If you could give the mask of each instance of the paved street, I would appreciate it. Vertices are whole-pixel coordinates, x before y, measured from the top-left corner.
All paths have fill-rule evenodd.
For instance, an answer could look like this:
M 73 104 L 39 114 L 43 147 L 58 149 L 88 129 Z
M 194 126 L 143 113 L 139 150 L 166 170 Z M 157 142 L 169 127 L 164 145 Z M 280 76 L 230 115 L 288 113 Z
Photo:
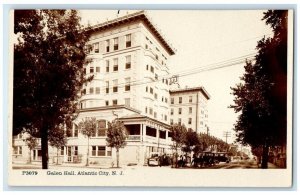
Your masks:
M 181 168 L 176 168 L 178 169 L 258 169 L 258 167 L 255 160 L 240 160 L 240 161 L 236 161 L 228 163 L 221 162 L 221 163 L 212 166 L 206 167 L 201 167 L 197 168 L 189 167 L 189 166 Z M 115 169 L 108 166 L 91 166 L 87 167 L 82 165 L 72 164 L 65 164 L 61 165 L 49 165 L 49 169 L 70 169 L 79 168 L 98 169 Z M 149 167 L 147 166 L 122 166 L 122 169 L 129 169 L 133 170 L 146 169 L 154 170 L 161 169 L 175 169 L 175 168 L 171 168 L 171 166 L 162 166 L 164 167 L 154 166 Z M 41 169 L 41 165 L 37 164 L 14 164 L 12 169 Z M 268 165 L 269 169 L 274 169 L 279 168 L 274 165 L 270 163 Z

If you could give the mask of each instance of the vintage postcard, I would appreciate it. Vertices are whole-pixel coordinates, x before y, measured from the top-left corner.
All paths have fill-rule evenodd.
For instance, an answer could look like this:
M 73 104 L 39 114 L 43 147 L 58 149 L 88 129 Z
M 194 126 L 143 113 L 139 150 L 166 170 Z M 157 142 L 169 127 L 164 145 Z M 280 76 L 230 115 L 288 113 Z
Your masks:
M 8 177 L 10 186 L 105 186 L 168 187 L 292 187 L 292 118 L 293 76 L 293 14 L 293 10 L 34 10 L 23 10 L 10 10 L 9 90 Z

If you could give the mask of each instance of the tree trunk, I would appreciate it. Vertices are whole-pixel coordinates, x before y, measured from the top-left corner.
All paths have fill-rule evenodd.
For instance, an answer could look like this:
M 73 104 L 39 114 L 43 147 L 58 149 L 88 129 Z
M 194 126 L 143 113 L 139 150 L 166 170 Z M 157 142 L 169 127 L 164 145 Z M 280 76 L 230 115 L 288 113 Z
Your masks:
M 29 151 L 29 164 L 31 164 L 31 148 Z
M 263 145 L 262 161 L 261 168 L 264 169 L 268 169 L 268 159 L 269 147 L 267 143 L 264 147 Z
M 88 144 L 87 155 L 86 166 L 89 166 L 89 136 L 88 138 Z
M 116 152 L 117 164 L 117 168 L 119 168 L 119 148 L 116 148 Z
M 42 169 L 48 169 L 48 130 L 47 125 L 42 125 L 41 132 L 41 142 L 42 158 Z
M 59 148 L 57 148 L 57 163 L 56 163 L 58 166 L 58 160 L 59 154 L 58 156 Z

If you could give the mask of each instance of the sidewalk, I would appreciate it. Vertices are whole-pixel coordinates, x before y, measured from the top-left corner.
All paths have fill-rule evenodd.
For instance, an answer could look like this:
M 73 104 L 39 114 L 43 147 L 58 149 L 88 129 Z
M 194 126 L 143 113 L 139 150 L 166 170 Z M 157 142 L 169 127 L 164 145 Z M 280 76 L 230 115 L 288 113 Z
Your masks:
M 279 169 L 281 168 L 269 162 L 268 163 L 268 169 Z
M 92 165 L 86 166 L 83 164 L 72 164 L 65 163 L 63 164 L 58 164 L 60 165 L 54 164 L 49 164 L 48 167 L 50 169 L 66 169 L 70 168 L 71 169 L 78 168 L 95 169 L 117 169 L 117 167 L 112 167 L 108 165 Z M 30 164 L 22 163 L 15 163 L 13 164 L 12 165 L 13 169 L 42 169 L 42 165 L 40 164 L 34 163 Z M 139 167 L 140 165 L 133 166 L 121 165 L 121 168 L 126 168 Z

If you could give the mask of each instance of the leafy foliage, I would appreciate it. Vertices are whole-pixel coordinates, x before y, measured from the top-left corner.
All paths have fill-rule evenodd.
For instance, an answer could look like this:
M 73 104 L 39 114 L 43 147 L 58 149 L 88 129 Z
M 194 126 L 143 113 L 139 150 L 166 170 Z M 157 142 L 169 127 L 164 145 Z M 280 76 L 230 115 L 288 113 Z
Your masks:
M 87 137 L 88 141 L 87 154 L 86 166 L 89 166 L 89 141 L 90 137 L 94 136 L 96 135 L 97 121 L 95 117 L 89 118 L 88 117 L 86 118 L 80 122 L 78 126 L 79 126 L 80 132 Z
M 186 131 L 183 142 L 183 146 L 182 150 L 187 153 L 190 153 L 193 149 L 193 147 L 200 144 L 200 142 L 198 134 L 194 131 L 190 129 L 187 131 Z
M 255 58 L 255 62 L 246 61 L 244 76 L 241 78 L 242 82 L 232 89 L 235 97 L 234 104 L 230 107 L 235 110 L 236 113 L 240 113 L 238 120 L 235 125 L 235 129 L 237 136 L 237 141 L 245 145 L 248 144 L 253 147 L 264 147 L 264 154 L 266 155 L 263 160 L 266 165 L 267 151 L 269 146 L 282 145 L 286 144 L 287 106 L 287 17 L 288 15 L 286 10 L 268 10 L 264 15 L 263 20 L 272 27 L 274 34 L 273 38 L 264 38 L 258 42 L 257 47 L 258 53 Z
M 18 42 L 14 47 L 14 80 L 13 91 L 14 95 L 13 102 L 13 134 L 16 135 L 25 129 L 30 134 L 37 137 L 41 137 L 42 147 L 42 165 L 44 169 L 48 169 L 48 135 L 50 131 L 54 131 L 56 126 L 69 120 L 68 116 L 75 112 L 79 91 L 86 80 L 83 69 L 87 62 L 84 48 L 89 36 L 79 23 L 80 19 L 76 10 L 15 10 L 14 15 L 14 32 L 18 37 Z
M 30 136 L 28 137 L 24 140 L 26 145 L 28 146 L 29 150 L 33 150 L 34 148 L 38 146 L 38 142 L 37 138 L 33 137 L 34 136 Z
M 57 125 L 53 131 L 50 131 L 49 137 L 49 141 L 50 145 L 58 149 L 66 145 L 67 141 L 67 137 L 66 139 L 64 128 L 62 124 L 58 125 Z
M 86 118 L 80 122 L 78 126 L 79 126 L 80 132 L 84 135 L 89 138 L 96 134 L 97 122 L 96 118 L 94 117 L 90 118 Z
M 126 146 L 126 140 L 128 136 L 126 129 L 124 125 L 121 121 L 115 120 L 111 121 L 113 122 L 108 122 L 107 138 L 106 139 L 107 142 L 109 147 L 113 147 L 118 149 L 123 147 Z
M 184 143 L 185 139 L 185 135 L 187 131 L 186 127 L 183 125 L 175 124 L 173 125 L 172 125 L 170 130 L 171 138 L 174 143 L 173 147 L 174 147 L 175 150 L 177 150 L 177 148 L 182 146 Z
M 119 167 L 119 149 L 124 147 L 125 145 L 126 147 L 126 140 L 128 136 L 128 134 L 124 125 L 123 122 L 116 120 L 111 121 L 113 122 L 108 122 L 107 138 L 106 139 L 107 143 L 109 147 L 116 148 L 117 163 L 117 167 Z
M 30 135 L 29 137 L 28 137 L 24 140 L 26 145 L 28 146 L 30 154 L 29 155 L 29 163 L 31 163 L 31 151 L 38 146 L 38 139 Z

